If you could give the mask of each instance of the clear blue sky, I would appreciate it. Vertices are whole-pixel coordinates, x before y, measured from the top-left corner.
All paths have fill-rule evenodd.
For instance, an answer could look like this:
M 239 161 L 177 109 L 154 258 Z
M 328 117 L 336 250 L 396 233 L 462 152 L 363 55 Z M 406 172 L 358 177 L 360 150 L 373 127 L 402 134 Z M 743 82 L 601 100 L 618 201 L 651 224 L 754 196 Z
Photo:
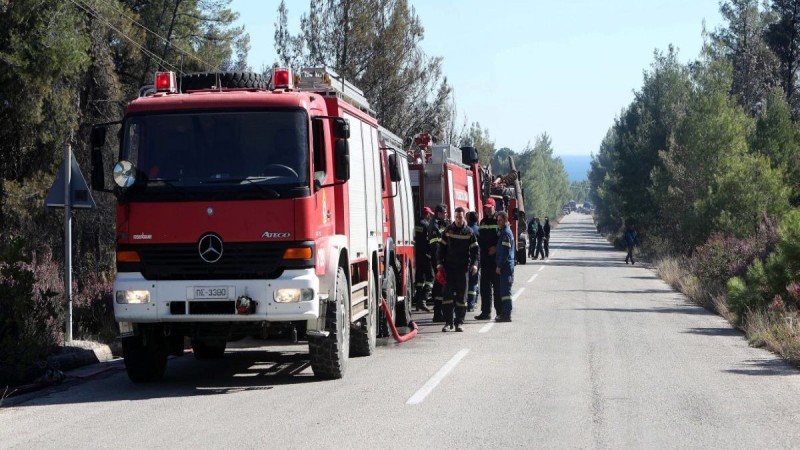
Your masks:
M 453 87 L 461 120 L 476 121 L 489 130 L 497 148 L 508 147 L 518 151 L 545 131 L 551 136 L 556 154 L 587 154 L 595 152 L 615 117 L 633 99 L 633 91 L 641 88 L 643 71 L 649 67 L 655 49 L 666 49 L 670 43 L 679 48 L 681 60 L 688 61 L 696 58 L 702 45 L 702 23 L 711 31 L 722 24 L 718 0 L 566 0 L 562 1 L 518 0 L 477 1 L 409 0 L 426 28 L 422 46 L 426 53 L 444 57 L 443 71 Z M 276 59 L 273 38 L 279 0 L 233 0 L 231 8 L 240 13 L 240 22 L 251 35 L 250 65 L 256 70 L 269 65 Z M 300 15 L 308 9 L 308 0 L 288 0 L 289 24 L 297 33 Z

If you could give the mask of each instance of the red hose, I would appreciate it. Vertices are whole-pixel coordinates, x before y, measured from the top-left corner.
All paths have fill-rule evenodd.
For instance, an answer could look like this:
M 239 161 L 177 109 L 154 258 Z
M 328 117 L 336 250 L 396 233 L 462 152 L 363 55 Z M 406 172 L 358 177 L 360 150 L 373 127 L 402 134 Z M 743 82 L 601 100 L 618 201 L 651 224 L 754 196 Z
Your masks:
M 404 335 L 400 335 L 395 325 L 392 314 L 390 312 L 389 307 L 385 299 L 381 299 L 381 306 L 387 319 L 389 325 L 393 336 L 396 341 L 402 343 L 412 339 L 416 336 L 418 332 L 418 328 L 417 324 L 413 321 L 409 322 L 409 326 L 412 330 L 408 333 Z

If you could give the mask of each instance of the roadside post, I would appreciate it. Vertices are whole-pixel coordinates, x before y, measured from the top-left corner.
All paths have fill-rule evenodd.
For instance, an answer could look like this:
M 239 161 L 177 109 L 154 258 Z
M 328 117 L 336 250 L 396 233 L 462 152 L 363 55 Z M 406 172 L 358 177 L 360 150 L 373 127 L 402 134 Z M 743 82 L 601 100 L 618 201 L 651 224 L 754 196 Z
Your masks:
M 97 207 L 89 188 L 71 149 L 71 142 L 66 142 L 64 149 L 64 159 L 54 182 L 48 192 L 44 205 L 49 208 L 64 208 L 64 291 L 67 310 L 66 331 L 66 342 L 71 343 L 73 338 L 72 283 L 72 242 L 71 229 L 72 209 L 93 209 Z

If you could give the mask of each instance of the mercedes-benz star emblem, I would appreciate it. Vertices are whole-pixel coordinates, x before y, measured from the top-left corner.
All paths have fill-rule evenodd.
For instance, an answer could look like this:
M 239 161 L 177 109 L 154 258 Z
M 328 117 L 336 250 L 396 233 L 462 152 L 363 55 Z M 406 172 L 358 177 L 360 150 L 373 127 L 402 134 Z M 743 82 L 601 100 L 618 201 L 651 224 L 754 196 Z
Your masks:
M 223 252 L 223 244 L 221 238 L 213 234 L 206 234 L 199 240 L 198 247 L 199 254 L 202 260 L 208 263 L 215 263 L 220 260 Z

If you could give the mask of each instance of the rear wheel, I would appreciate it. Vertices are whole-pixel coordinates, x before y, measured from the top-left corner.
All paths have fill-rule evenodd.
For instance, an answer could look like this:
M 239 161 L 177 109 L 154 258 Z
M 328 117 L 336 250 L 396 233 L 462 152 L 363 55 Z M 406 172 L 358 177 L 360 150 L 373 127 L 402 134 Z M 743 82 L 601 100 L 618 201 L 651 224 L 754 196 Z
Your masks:
M 395 270 L 390 267 L 387 271 L 386 282 L 382 289 L 382 297 L 386 300 L 388 308 L 393 317 L 388 317 L 381 307 L 380 310 L 380 337 L 388 337 L 391 333 L 391 328 L 389 324 L 389 320 L 394 320 L 396 325 L 397 315 L 397 309 L 399 305 L 397 294 L 397 276 Z
M 411 321 L 411 310 L 414 296 L 413 283 L 411 275 L 411 271 L 409 267 L 406 267 L 405 285 L 403 289 L 403 300 L 398 300 L 395 310 L 395 325 L 398 327 L 407 327 Z
M 527 261 L 527 253 L 525 249 L 521 249 L 517 251 L 517 257 L 516 259 L 518 264 L 525 265 Z
M 320 378 L 331 379 L 342 378 L 345 372 L 349 354 L 350 334 L 350 302 L 349 287 L 343 267 L 339 267 L 337 272 L 336 289 L 334 302 L 328 305 L 325 319 L 328 336 L 309 336 L 309 350 L 311 366 L 315 376 Z
M 368 292 L 369 292 L 368 307 L 368 312 L 367 316 L 360 320 L 358 326 L 353 326 L 351 333 L 351 342 L 350 355 L 355 357 L 372 355 L 375 351 L 378 331 L 379 317 L 377 306 L 377 289 L 373 270 L 370 270 Z
M 211 341 L 204 341 L 197 339 L 192 339 L 192 347 L 195 358 L 199 360 L 218 359 L 223 357 L 226 347 L 226 342 L 224 341 L 219 342 Z
M 160 328 L 142 330 L 141 334 L 135 336 L 123 338 L 122 343 L 124 362 L 129 378 L 135 382 L 151 382 L 161 380 L 165 372 L 169 349 L 166 340 L 161 332 Z

